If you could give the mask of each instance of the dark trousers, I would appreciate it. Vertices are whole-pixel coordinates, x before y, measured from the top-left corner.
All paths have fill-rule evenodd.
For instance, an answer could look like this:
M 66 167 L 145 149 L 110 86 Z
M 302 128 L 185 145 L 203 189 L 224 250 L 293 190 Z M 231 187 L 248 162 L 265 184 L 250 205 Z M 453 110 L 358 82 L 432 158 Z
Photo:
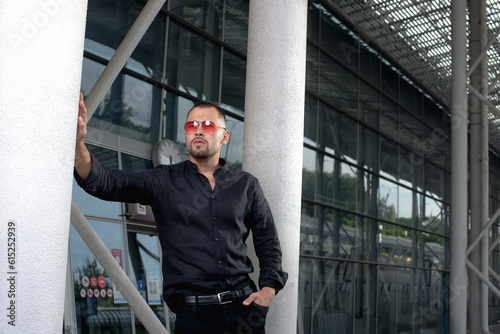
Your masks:
M 219 305 L 200 305 L 176 307 L 176 313 L 175 334 L 265 334 L 265 322 L 268 308 L 253 303 L 248 306 L 242 304 L 243 299 L 239 299 L 227 304 Z

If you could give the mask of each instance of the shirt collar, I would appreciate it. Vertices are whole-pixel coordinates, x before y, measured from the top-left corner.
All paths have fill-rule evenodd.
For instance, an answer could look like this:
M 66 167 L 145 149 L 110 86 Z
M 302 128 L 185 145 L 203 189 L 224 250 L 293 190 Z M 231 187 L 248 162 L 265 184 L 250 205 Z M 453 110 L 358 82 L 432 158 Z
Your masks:
M 226 162 L 223 158 L 219 158 L 219 165 L 221 165 L 222 166 L 215 171 L 215 172 L 219 171 L 217 170 L 226 171 L 228 167 Z M 187 160 L 187 162 L 188 166 L 197 171 L 198 167 L 196 164 L 189 160 Z

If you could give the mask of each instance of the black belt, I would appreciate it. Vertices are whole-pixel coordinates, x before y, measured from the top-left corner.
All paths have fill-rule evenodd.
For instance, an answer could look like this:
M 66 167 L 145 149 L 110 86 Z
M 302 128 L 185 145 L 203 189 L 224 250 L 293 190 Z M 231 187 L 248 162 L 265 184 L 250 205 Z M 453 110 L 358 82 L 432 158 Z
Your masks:
M 230 303 L 235 300 L 249 295 L 255 291 L 250 287 L 246 287 L 241 290 L 235 290 L 218 293 L 213 295 L 191 296 L 185 296 L 184 301 L 185 305 L 203 305 L 218 304 L 220 305 Z

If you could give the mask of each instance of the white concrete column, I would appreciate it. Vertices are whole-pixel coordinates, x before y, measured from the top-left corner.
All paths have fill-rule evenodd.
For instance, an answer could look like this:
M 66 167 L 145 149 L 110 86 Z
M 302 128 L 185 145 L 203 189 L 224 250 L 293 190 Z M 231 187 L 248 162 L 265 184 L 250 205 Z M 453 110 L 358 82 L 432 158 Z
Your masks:
M 0 221 L 0 333 L 60 333 L 62 329 L 71 198 L 77 111 L 80 86 L 87 4 L 86 0 L 34 0 L 30 1 L 0 1 L 0 128 Z
M 288 284 L 276 297 L 270 310 L 267 322 L 267 332 L 271 334 L 296 333 L 297 313 L 301 198 L 305 80 L 307 17 L 307 0 L 252 0 L 250 4 L 245 108 L 245 122 L 243 156 L 243 168 L 258 177 L 273 212 L 279 233 L 283 252 L 283 269 L 289 273 Z

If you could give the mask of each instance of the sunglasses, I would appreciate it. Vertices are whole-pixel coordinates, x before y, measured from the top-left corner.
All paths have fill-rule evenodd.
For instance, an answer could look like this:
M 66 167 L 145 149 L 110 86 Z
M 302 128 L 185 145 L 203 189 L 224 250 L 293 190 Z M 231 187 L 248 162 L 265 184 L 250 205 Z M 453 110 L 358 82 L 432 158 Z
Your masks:
M 202 128 L 204 132 L 208 133 L 212 133 L 214 132 L 216 128 L 221 128 L 225 130 L 226 130 L 226 128 L 218 126 L 216 126 L 214 122 L 210 121 L 211 120 L 198 121 L 194 120 L 196 121 L 189 121 L 185 123 L 184 128 L 184 129 L 186 133 L 191 133 L 195 132 L 198 128 L 201 123 L 202 127 Z

